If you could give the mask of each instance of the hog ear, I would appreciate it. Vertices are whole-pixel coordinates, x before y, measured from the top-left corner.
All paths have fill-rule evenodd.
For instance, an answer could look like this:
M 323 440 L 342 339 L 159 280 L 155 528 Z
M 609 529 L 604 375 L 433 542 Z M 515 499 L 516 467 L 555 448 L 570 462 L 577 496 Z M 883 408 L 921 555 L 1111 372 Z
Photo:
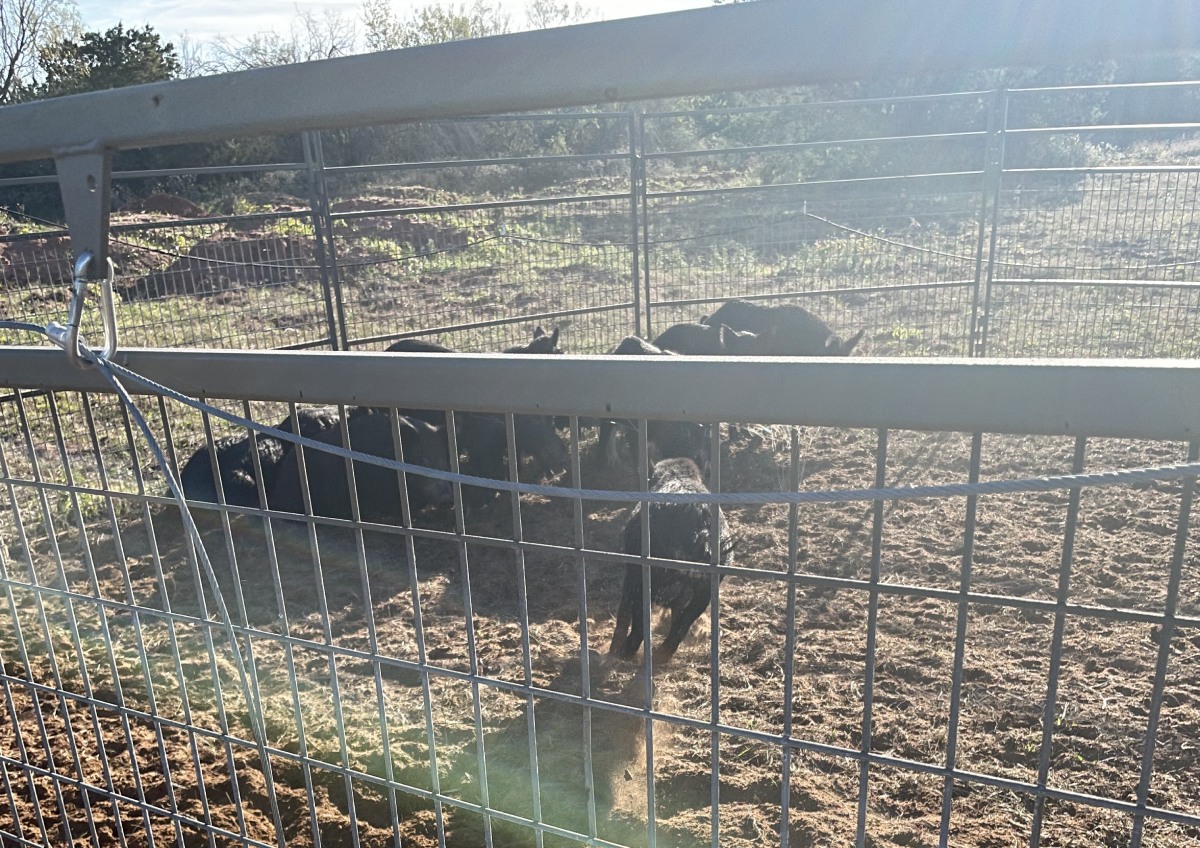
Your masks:
M 864 336 L 867 328 L 864 328 L 847 340 L 841 343 L 841 355 L 849 355 L 854 348 L 861 340 Z
M 710 315 L 703 315 L 698 319 L 698 323 L 703 325 L 707 325 L 709 321 Z
M 532 339 L 536 340 L 546 335 L 544 330 L 541 325 L 537 325 L 534 329 L 532 335 Z

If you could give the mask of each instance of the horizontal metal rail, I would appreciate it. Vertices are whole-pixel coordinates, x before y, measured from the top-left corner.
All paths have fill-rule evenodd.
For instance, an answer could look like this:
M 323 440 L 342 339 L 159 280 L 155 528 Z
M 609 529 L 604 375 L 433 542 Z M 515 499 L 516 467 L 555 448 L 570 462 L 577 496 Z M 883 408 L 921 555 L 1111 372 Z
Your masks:
M 602 305 L 541 312 L 503 318 L 430 327 L 415 331 L 408 331 L 351 338 L 348 343 L 354 346 L 410 338 L 417 338 L 457 332 L 518 324 L 548 322 L 552 319 L 581 315 L 596 315 L 608 312 L 631 309 L 634 304 L 630 301 Z
M 413 171 L 492 166 L 522 166 L 542 164 L 559 164 L 627 160 L 631 154 L 627 151 L 589 154 L 567 154 L 547 156 L 537 156 L 465 159 L 457 160 L 437 160 L 403 163 L 386 163 L 361 165 L 329 166 L 324 169 L 326 174 L 344 174 L 367 173 L 387 171 Z
M 1108 174 L 1125 175 L 1171 173 L 1200 173 L 1200 166 L 1192 165 L 1131 165 L 1129 166 L 1088 166 L 1013 168 L 1005 167 L 1003 175 L 1036 175 L 1040 174 L 1085 175 L 1095 174 L 1102 175 Z
M 1055 361 L 934 359 L 917 361 L 858 358 L 653 358 L 461 354 L 457 355 L 131 349 L 117 354 L 119 364 L 190 396 L 377 406 L 395 405 L 467 411 L 512 411 L 581 416 L 714 421 L 734 420 L 822 426 L 1190 440 L 1200 435 L 1200 363 L 1168 360 Z M 15 347 L 0 350 L 0 383 L 14 389 L 108 391 L 101 376 L 72 366 L 57 348 Z
M 931 141 L 986 138 L 989 134 L 984 130 L 965 130 L 963 131 L 890 136 L 839 138 L 825 139 L 797 142 L 737 147 L 648 152 L 644 154 L 644 159 L 679 159 L 728 154 L 733 155 L 743 155 L 759 153 L 782 153 L 844 145 L 858 145 L 900 143 L 914 141 Z
M 0 123 L 22 130 L 0 134 L 0 162 L 33 159 L 87 150 L 158 146 L 255 134 L 489 114 L 707 92 L 1035 64 L 1063 65 L 1155 51 L 1185 51 L 1200 48 L 1200 30 L 1192 24 L 1190 7 L 1166 0 L 999 0 L 988 7 L 987 26 L 980 25 L 979 5 L 971 0 L 918 0 L 881 4 L 874 0 L 848 0 L 839 4 L 748 3 L 552 29 L 109 90 L 0 108 Z
M 846 286 L 831 288 L 813 288 L 802 290 L 778 291 L 762 294 L 739 294 L 736 299 L 760 302 L 804 298 L 831 297 L 917 291 L 931 291 L 970 287 L 974 285 L 974 280 L 961 280 L 942 280 L 924 283 L 866 286 Z M 674 306 L 706 305 L 723 303 L 730 299 L 728 296 L 709 296 L 705 297 L 651 300 L 649 306 L 656 308 Z
M 303 163 L 289 162 L 270 163 L 216 166 L 200 166 L 185 168 L 173 168 L 117 171 L 112 172 L 112 179 L 137 179 L 168 176 L 192 176 L 213 175 L 222 176 L 232 174 L 267 173 L 283 171 L 303 171 L 311 167 Z
M 480 122 L 484 123 L 501 122 L 552 122 L 557 120 L 582 121 L 593 119 L 628 119 L 629 112 L 621 110 L 616 111 L 592 110 L 585 109 L 580 111 L 556 110 L 552 112 L 511 113 L 472 115 L 439 119 L 436 123 L 467 123 Z
M 687 110 L 677 110 L 646 113 L 645 117 L 649 119 L 687 117 L 706 117 L 716 115 L 730 115 L 751 114 L 767 112 L 801 112 L 821 108 L 836 108 L 854 106 L 935 101 L 954 99 L 980 98 L 992 95 L 992 90 L 944 92 L 941 93 L 876 97 L 850 100 L 819 101 L 753 106 Z
M 1200 129 L 1200 122 L 1186 121 L 1186 122 L 1119 124 L 1092 124 L 1043 127 L 1006 127 L 1004 133 L 1015 136 L 1021 136 L 1069 133 L 1074 134 L 1121 131 L 1132 132 L 1175 132 Z
M 335 220 L 347 220 L 388 215 L 438 214 L 526 207 L 628 200 L 628 192 L 616 193 L 525 198 L 510 200 L 424 206 L 401 206 L 331 212 L 330 217 Z M 110 232 L 116 233 L 175 228 L 194 225 L 220 225 L 233 223 L 264 222 L 312 215 L 312 209 L 304 208 L 296 210 L 252 213 L 241 215 L 209 215 L 194 218 L 121 224 L 115 223 L 110 226 Z M 0 236 L 0 242 L 41 239 L 54 235 L 66 235 L 66 229 L 57 224 L 46 223 L 57 229 L 38 232 Z M 440 167 L 453 167 L 455 162 L 432 163 Z M 609 246 L 613 242 L 596 242 L 597 247 Z M 612 158 L 627 159 L 630 154 L 626 153 Z M 171 171 L 170 174 L 184 174 L 184 171 Z M 344 169 L 330 168 L 330 172 Z
M 1106 90 L 1187 88 L 1200 87 L 1200 81 L 1194 80 L 1184 80 L 1182 81 L 1134 82 L 1126 83 L 1105 83 L 1015 88 L 1007 90 L 1009 94 L 1016 96 L 1031 94 L 1038 94 L 1064 92 L 1080 92 Z
M 985 172 L 981 169 L 950 172 L 910 174 L 818 180 L 760 185 L 666 191 L 646 191 L 645 196 L 650 199 L 655 199 L 717 195 L 728 195 L 775 190 L 798 189 L 809 187 L 843 185 L 859 185 L 920 182 L 924 180 L 974 178 L 982 177 Z
M 1187 290 L 1200 288 L 1200 281 L 1130 279 L 1065 278 L 1045 277 L 997 277 L 993 281 L 994 286 L 1021 287 L 1072 288 L 1099 287 Z M 1200 266 L 1200 259 L 1197 260 L 1161 266 L 1151 266 L 1148 271 L 1158 267 L 1163 269 L 1183 266 Z M 1010 267 L 1019 266 L 1027 263 L 1010 263 L 997 261 L 996 265 Z
M 66 229 L 57 224 L 37 222 L 48 229 L 25 233 L 12 233 L 0 235 L 0 244 L 11 244 L 26 241 L 32 241 L 68 235 Z
M 410 214 L 432 214 L 513 208 L 527 206 L 548 206 L 579 203 L 590 203 L 602 201 L 628 200 L 628 192 L 602 194 L 528 198 L 515 200 L 485 201 L 480 202 L 414 207 L 384 207 L 373 209 L 341 211 L 331 213 L 330 217 L 335 220 L 346 220 L 383 215 Z M 598 247 L 609 243 L 598 243 Z
M 202 225 L 217 226 L 232 224 L 266 223 L 300 217 L 311 217 L 312 210 L 307 208 L 293 210 L 270 212 L 259 212 L 240 215 L 216 215 L 174 220 L 121 224 L 113 224 L 110 229 L 113 234 L 128 233 Z
M 310 167 L 302 163 L 267 163 L 261 164 L 204 166 L 122 171 L 114 171 L 111 175 L 112 180 L 131 179 L 140 179 L 171 176 L 229 175 L 233 174 L 266 173 L 285 171 L 302 171 Z M 59 180 L 58 174 L 0 179 L 0 188 L 28 185 L 57 184 Z

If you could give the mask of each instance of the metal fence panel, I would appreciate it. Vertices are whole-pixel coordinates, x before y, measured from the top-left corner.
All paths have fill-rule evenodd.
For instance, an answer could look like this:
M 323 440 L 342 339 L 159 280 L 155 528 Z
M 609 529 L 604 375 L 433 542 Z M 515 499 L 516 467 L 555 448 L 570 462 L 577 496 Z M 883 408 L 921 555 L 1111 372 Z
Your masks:
M 180 196 L 160 194 L 128 203 L 110 228 L 111 255 L 118 269 L 114 288 L 119 299 L 118 322 L 125 344 L 172 347 L 270 348 L 332 346 L 329 300 L 314 233 L 315 219 L 310 200 L 281 192 L 248 192 L 227 200 L 226 210 L 209 211 Z M 14 212 L 0 241 L 3 276 L 0 303 L 6 318 L 41 323 L 62 319 L 74 261 L 65 229 Z M 190 172 L 176 170 L 173 175 L 185 179 Z
M 1199 343 L 1194 318 L 1198 293 L 1195 208 L 1197 173 L 1189 167 L 1006 173 L 1001 194 L 998 247 L 993 258 L 994 276 L 988 316 L 988 351 L 990 355 L 1196 357 Z
M 366 130 L 336 146 L 336 162 L 326 161 L 319 135 L 304 135 L 305 163 L 229 168 L 229 176 L 268 176 L 281 190 L 245 193 L 205 211 L 179 196 L 154 197 L 114 218 L 112 247 L 118 263 L 119 318 L 127 343 L 169 346 L 379 348 L 399 337 L 438 338 L 464 350 L 498 350 L 523 341 L 537 324 L 567 330 L 575 352 L 601 352 L 635 329 L 652 336 L 673 322 L 694 320 L 732 296 L 806 304 L 845 334 L 866 328 L 862 351 L 883 355 L 1195 356 L 1195 127 L 1186 121 L 1196 84 L 1033 89 L 688 111 L 519 115 Z M 60 316 L 69 267 L 64 230 L 11 214 L 0 237 L 3 305 L 8 316 L 42 322 Z M 159 174 L 184 184 L 225 173 L 209 168 L 119 175 L 118 185 Z M 423 161 L 376 161 L 397 145 Z
M 902 208 L 887 209 L 897 198 L 884 186 L 873 192 L 857 186 L 836 186 L 826 193 L 802 186 L 706 192 L 692 195 L 651 195 L 648 200 L 646 255 L 649 314 L 653 336 L 675 322 L 696 320 L 730 297 L 797 302 L 829 321 L 845 337 L 866 326 L 869 338 L 863 349 L 875 355 L 966 355 L 970 349 L 971 308 L 977 267 L 979 176 L 929 179 L 927 196 L 918 183 L 907 189 Z
M 728 496 L 721 524 L 739 540 L 730 560 L 707 564 L 627 555 L 632 504 L 552 494 L 573 487 L 643 492 L 662 426 L 657 419 L 619 430 L 612 464 L 591 423 L 597 409 L 637 410 L 649 384 L 597 378 L 637 363 L 552 357 L 548 372 L 528 357 L 429 359 L 330 354 L 214 354 L 208 365 L 166 352 L 135 355 L 153 376 L 167 379 L 171 360 L 204 381 L 218 408 L 275 425 L 312 408 L 284 402 L 298 362 L 313 363 L 304 393 L 374 404 L 390 391 L 370 370 L 371 362 L 405 361 L 403 386 L 441 384 L 497 413 L 542 412 L 539 388 L 553 390 L 555 411 L 577 412 L 560 432 L 568 451 L 555 470 L 518 457 L 519 415 L 496 419 L 509 457 L 500 477 L 552 486 L 548 493 L 492 496 L 455 485 L 446 504 L 407 486 L 393 516 L 382 516 L 362 464 L 329 463 L 305 449 L 300 502 L 263 511 L 269 451 L 246 468 L 253 485 L 232 477 L 191 505 L 221 588 L 219 600 L 141 436 L 121 405 L 52 352 L 0 352 L 1 372 L 55 390 L 5 398 L 0 443 L 0 675 L 7 707 L 0 748 L 6 779 L 0 829 L 14 843 L 277 845 L 273 793 L 287 844 L 781 844 L 899 840 L 971 844 L 989 838 L 1049 845 L 1082 835 L 1162 847 L 1185 844 L 1200 823 L 1200 773 L 1187 730 L 1198 708 L 1187 675 L 1200 608 L 1189 573 L 1191 482 L 1145 481 L 1044 491 L 806 503 L 738 502 L 750 492 L 814 492 L 1046 477 L 1197 460 L 1198 446 L 1136 438 L 1003 434 L 1010 392 L 1081 404 L 1093 378 L 1109 386 L 1108 402 L 1069 413 L 1083 432 L 1185 433 L 1195 367 L 831 362 L 839 380 L 796 362 L 798 384 L 784 392 L 774 369 L 748 370 L 737 363 L 671 362 L 647 377 L 667 409 L 671 393 L 707 367 L 707 416 L 727 422 L 710 433 L 708 488 Z M 716 590 L 675 656 L 607 657 L 629 568 L 655 582 L 674 572 Z M 138 398 L 177 469 L 247 431 L 177 402 Z M 974 384 L 982 434 L 873 425 L 955 418 Z M 880 408 L 846 401 L 846 385 L 909 386 Z M 273 783 L 266 784 L 249 716 L 261 708 Z M 454 417 L 455 463 L 471 461 L 469 427 Z M 351 479 L 344 515 L 320 506 Z M 813 426 L 771 426 L 783 394 L 792 420 Z M 242 685 L 226 627 L 230 624 L 248 673 Z M 388 409 L 372 411 L 394 435 L 403 424 Z M 413 390 L 391 395 L 395 405 L 428 401 Z M 659 605 L 646 596 L 635 614 L 658 619 Z M 653 516 L 636 535 L 672 533 Z M 1171 399 L 1156 407 L 1140 391 Z
M 443 207 L 412 206 L 344 216 L 338 213 L 362 201 L 333 204 L 338 271 L 349 344 L 356 347 L 419 334 L 461 350 L 487 351 L 525 342 L 533 325 L 560 326 L 568 333 L 576 352 L 606 350 L 635 329 L 632 278 L 632 228 L 627 194 L 538 203 Z
M 1121 844 L 1175 848 L 1200 834 L 1196 667 L 1200 621 L 1191 515 L 1200 442 L 1200 369 L 1181 361 L 1090 363 L 657 359 L 122 350 L 117 360 L 214 402 L 206 407 L 136 392 L 150 422 L 55 350 L 0 349 L 0 776 L 0 841 L 23 845 L 506 845 Z M 659 114 L 613 118 L 631 143 L 589 154 L 629 182 L 569 180 L 532 196 L 437 198 L 437 189 L 339 198 L 329 186 L 367 174 L 325 166 L 318 137 L 304 139 L 307 184 L 264 208 L 129 226 L 122 317 L 139 342 L 347 348 L 436 333 L 464 349 L 495 348 L 517 324 L 566 323 L 582 349 L 603 350 L 632 326 L 647 331 L 732 295 L 808 302 L 845 332 L 867 325 L 875 354 L 1192 354 L 1192 135 L 1200 126 L 1152 112 L 1187 108 L 1195 91 L 1106 87 Z M 427 75 L 479 75 L 473 58 L 525 65 L 533 41 L 604 67 L 668 25 L 662 20 L 471 42 L 391 57 Z M 145 91 L 92 94 L 118 145 L 303 121 L 313 107 L 281 92 L 269 117 L 250 100 L 215 120 L 202 108 L 144 128 L 126 117 L 146 107 Z M 529 75 L 505 93 L 467 86 L 395 88 L 399 117 L 469 112 L 498 97 L 513 107 L 594 97 L 608 79 L 574 62 L 565 76 Z M 65 278 L 60 235 L 4 224 L 5 316 L 58 317 Z M 734 57 L 723 31 L 680 64 L 659 50 L 649 67 L 616 63 L 638 93 L 780 79 L 779 56 Z M 1033 25 L 1016 6 L 992 11 L 1024 32 L 1018 59 L 1146 40 L 1151 27 Z M 354 91 L 315 120 L 388 118 L 386 99 L 362 93 L 354 68 L 382 77 L 384 56 L 245 76 L 263 90 L 326 70 Z M 797 52 L 784 28 L 762 28 L 798 73 L 844 75 L 866 67 L 840 38 Z M 228 413 L 410 463 L 406 471 L 254 434 Z M 977 64 L 993 30 L 944 40 L 929 9 L 905 24 L 939 45 L 939 67 Z M 507 160 L 396 164 L 379 170 L 448 174 L 545 168 L 537 150 Z M 9 139 L 6 156 L 39 149 L 80 100 L 9 109 L 48 120 Z M 677 18 L 682 28 L 706 37 L 718 21 L 783 21 L 782 5 L 755 4 Z M 1135 151 L 1133 167 L 1081 170 L 1105 143 L 1165 133 L 1184 138 Z M 154 109 L 210 100 L 221 79 L 155 88 Z M 700 122 L 713 150 L 662 146 L 673 122 Z M 871 68 L 911 67 L 914 41 L 866 51 Z M 775 121 L 778 143 L 738 143 L 738 122 Z M 163 492 L 168 469 L 188 478 L 190 513 Z M 873 109 L 895 125 L 880 137 L 858 131 Z M 808 135 L 803 115 L 821 115 L 827 136 Z M 1193 30 L 1181 26 L 1156 42 L 1186 43 Z M 724 57 L 697 76 L 696 57 Z M 664 452 L 696 461 L 659 466 Z

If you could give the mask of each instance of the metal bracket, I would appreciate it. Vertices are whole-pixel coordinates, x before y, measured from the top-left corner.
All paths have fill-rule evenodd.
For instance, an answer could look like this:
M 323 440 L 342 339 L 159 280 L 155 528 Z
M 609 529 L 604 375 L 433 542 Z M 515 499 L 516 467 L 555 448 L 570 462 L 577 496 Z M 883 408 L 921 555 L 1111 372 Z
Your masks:
M 57 150 L 54 155 L 70 238 L 72 253 L 78 258 L 90 253 L 93 259 L 85 265 L 87 279 L 102 279 L 108 276 L 108 243 L 112 157 L 112 151 L 97 141 L 84 146 Z

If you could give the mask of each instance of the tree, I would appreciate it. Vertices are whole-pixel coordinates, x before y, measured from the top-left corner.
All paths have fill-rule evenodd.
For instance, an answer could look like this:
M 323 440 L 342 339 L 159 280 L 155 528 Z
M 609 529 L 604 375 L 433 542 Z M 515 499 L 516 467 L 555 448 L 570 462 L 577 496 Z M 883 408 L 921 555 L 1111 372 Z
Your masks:
M 0 0 L 0 104 L 15 102 L 28 96 L 35 84 L 40 50 L 47 44 L 76 35 L 79 30 L 79 19 L 74 0 Z
M 525 9 L 526 19 L 531 29 L 543 29 L 577 24 L 599 19 L 598 9 L 587 7 L 580 3 L 558 2 L 554 0 L 530 0 Z
M 30 97 L 47 98 L 168 80 L 179 76 L 181 66 L 173 45 L 164 42 L 151 27 L 127 29 L 119 24 L 105 32 L 86 32 L 74 38 L 62 38 L 42 46 L 38 56 L 38 71 L 41 81 L 24 92 Z M 197 151 L 202 153 L 207 149 L 202 145 L 117 151 L 114 159 L 113 170 L 150 170 L 175 167 L 195 160 Z M 57 187 L 33 185 L 13 188 L 6 192 L 6 200 L 42 217 L 57 219 L 60 215 Z M 23 176 L 46 167 L 44 162 L 0 165 L 0 177 Z M 114 189 L 114 199 L 122 192 L 158 190 L 159 182 L 148 180 L 137 186 L 124 182 Z
M 363 7 L 366 48 L 371 52 L 439 43 L 508 33 L 510 28 L 508 15 L 497 5 L 493 5 L 487 0 L 475 0 L 470 5 L 464 4 L 443 6 L 435 3 L 413 9 L 404 19 L 395 15 L 388 0 L 364 0 Z
M 162 41 L 152 27 L 125 29 L 121 23 L 104 33 L 87 32 L 77 39 L 63 39 L 42 49 L 38 61 L 45 80 L 36 90 L 39 97 L 52 97 L 173 79 L 180 74 L 181 66 L 173 45 Z
M 319 17 L 310 10 L 300 10 L 292 22 L 289 33 L 285 35 L 274 31 L 256 33 L 243 42 L 233 41 L 220 36 L 212 47 L 208 68 L 209 72 L 233 71 L 326 59 L 354 53 L 356 38 L 355 22 L 335 10 L 328 9 Z

